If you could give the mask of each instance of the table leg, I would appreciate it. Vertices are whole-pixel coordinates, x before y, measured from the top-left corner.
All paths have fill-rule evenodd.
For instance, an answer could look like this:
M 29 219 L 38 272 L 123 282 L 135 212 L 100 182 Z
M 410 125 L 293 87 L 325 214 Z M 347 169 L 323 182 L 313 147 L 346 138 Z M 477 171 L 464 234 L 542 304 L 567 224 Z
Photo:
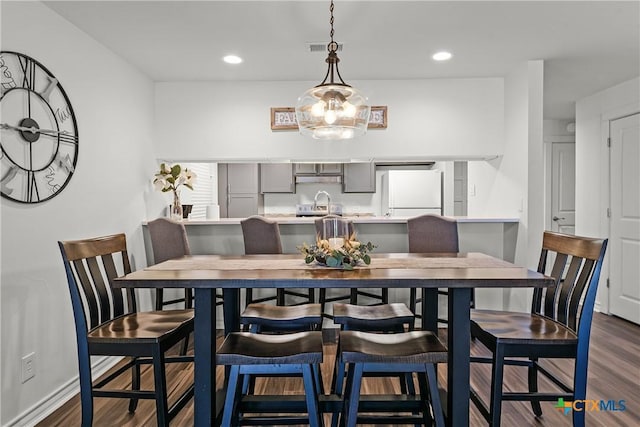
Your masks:
M 212 288 L 195 288 L 195 295 L 194 344 L 194 379 L 195 383 L 194 402 L 194 426 L 212 426 L 216 417 L 215 398 L 215 317 L 215 298 L 216 290 Z
M 470 377 L 470 310 L 471 288 L 448 288 L 448 338 L 447 417 L 447 426 L 454 427 L 468 427 L 469 421 Z
M 223 297 L 224 303 L 223 307 L 224 327 L 224 332 L 225 336 L 232 332 L 236 332 L 240 330 L 240 289 L 236 288 L 225 288 L 223 291 Z
M 422 288 L 422 292 L 421 315 L 422 317 L 421 330 L 428 330 L 437 333 L 438 329 L 438 288 Z

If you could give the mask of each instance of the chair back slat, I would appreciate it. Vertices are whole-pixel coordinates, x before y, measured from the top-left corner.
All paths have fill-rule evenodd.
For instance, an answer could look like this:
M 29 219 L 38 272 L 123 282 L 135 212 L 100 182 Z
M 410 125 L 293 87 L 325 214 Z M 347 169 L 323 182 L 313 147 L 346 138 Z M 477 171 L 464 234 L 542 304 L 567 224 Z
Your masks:
M 100 314 L 99 323 L 102 323 L 112 318 L 110 300 L 105 281 L 96 257 L 86 258 L 86 261 L 90 276 L 94 286 L 100 309 Z
M 88 329 L 92 329 L 101 324 L 125 313 L 135 311 L 136 307 L 135 296 L 133 292 L 127 292 L 127 305 L 124 304 L 123 291 L 112 287 L 113 280 L 120 275 L 131 272 L 126 245 L 126 239 L 124 233 L 110 236 L 75 241 L 59 242 L 68 279 L 76 321 L 76 334 L 85 336 Z M 81 325 L 85 331 L 77 330 Z M 118 268 L 121 264 L 120 274 Z
M 71 273 L 76 275 L 75 282 L 79 281 L 82 288 L 82 293 L 86 302 L 89 314 L 88 318 L 89 322 L 89 328 L 95 328 L 99 323 L 100 317 L 98 311 L 98 304 L 94 288 L 88 274 L 85 263 L 82 259 L 77 259 L 72 261 L 74 267 L 69 269 Z
M 459 252 L 458 226 L 456 220 L 438 215 L 427 214 L 408 219 L 407 224 L 409 252 L 414 253 L 429 253 L 440 252 L 455 253 Z
M 580 237 L 551 232 L 544 232 L 543 247 L 540 259 L 538 271 L 547 274 L 555 279 L 555 285 L 548 287 L 545 291 L 535 290 L 532 306 L 532 312 L 541 314 L 557 321 L 579 334 L 589 334 L 593 308 L 601 267 L 606 249 L 607 240 Z M 556 256 L 549 273 L 545 267 L 550 253 Z M 541 310 L 541 300 L 544 293 L 544 310 Z M 581 331 L 582 324 L 586 325 L 585 331 Z
M 260 216 L 253 216 L 241 221 L 245 250 L 245 254 L 282 254 L 282 247 L 278 222 L 268 220 Z
M 113 316 L 116 317 L 120 316 L 125 313 L 124 305 L 123 296 L 122 290 L 112 288 L 112 284 L 114 279 L 118 276 L 117 270 L 114 262 L 113 255 L 104 255 L 100 258 L 102 258 L 103 265 L 107 279 L 109 284 L 109 288 L 112 292 L 111 293 L 113 308 Z
M 567 324 L 568 312 L 569 305 L 568 300 L 574 290 L 581 267 L 583 263 L 584 259 L 579 257 L 572 257 L 568 269 L 564 278 L 560 283 L 558 297 L 556 319 L 563 324 Z
M 574 288 L 570 301 L 568 303 L 568 316 L 566 324 L 573 330 L 577 329 L 578 312 L 580 304 L 583 300 L 585 287 L 589 284 L 589 280 L 594 270 L 596 263 L 596 261 L 590 259 L 586 259 L 579 277 Z
M 556 253 L 551 272 L 549 275 L 555 279 L 554 285 L 550 286 L 545 290 L 544 305 L 544 311 L 541 313 L 551 318 L 555 318 L 554 314 L 555 310 L 556 294 L 559 284 L 563 277 L 567 262 L 568 256 L 562 253 Z

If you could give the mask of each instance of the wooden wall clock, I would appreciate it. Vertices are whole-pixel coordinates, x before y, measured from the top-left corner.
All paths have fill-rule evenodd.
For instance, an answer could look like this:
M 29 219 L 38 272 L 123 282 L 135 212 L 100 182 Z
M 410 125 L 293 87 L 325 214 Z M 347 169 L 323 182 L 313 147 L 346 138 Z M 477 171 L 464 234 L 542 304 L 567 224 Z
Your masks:
M 22 203 L 39 203 L 53 198 L 65 188 L 74 173 L 78 156 L 78 132 L 75 114 L 68 97 L 58 79 L 40 63 L 27 55 L 15 52 L 1 51 L 0 56 L 0 185 L 2 197 Z

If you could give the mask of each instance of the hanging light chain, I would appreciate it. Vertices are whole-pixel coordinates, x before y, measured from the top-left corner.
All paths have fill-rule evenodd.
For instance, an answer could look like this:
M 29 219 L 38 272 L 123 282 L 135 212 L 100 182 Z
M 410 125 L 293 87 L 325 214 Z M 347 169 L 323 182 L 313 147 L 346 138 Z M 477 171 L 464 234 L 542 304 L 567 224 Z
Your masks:
M 338 49 L 338 45 L 334 40 L 334 17 L 333 13 L 334 9 L 334 5 L 333 0 L 331 0 L 330 9 L 330 24 L 331 28 L 330 33 L 330 42 L 327 47 L 330 54 L 335 54 Z
M 334 17 L 333 13 L 334 9 L 334 4 L 333 0 L 331 0 L 330 7 L 330 28 L 331 26 L 330 35 L 330 42 L 329 47 L 330 45 L 330 50 L 336 50 L 331 48 L 334 44 Z

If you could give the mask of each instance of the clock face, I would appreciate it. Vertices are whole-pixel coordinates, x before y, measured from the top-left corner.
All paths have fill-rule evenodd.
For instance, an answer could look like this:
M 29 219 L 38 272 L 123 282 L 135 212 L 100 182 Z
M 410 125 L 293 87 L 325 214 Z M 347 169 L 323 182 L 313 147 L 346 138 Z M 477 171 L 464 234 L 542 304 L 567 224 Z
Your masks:
M 50 199 L 61 192 L 70 180 L 74 172 L 78 154 L 78 136 L 76 120 L 71 104 L 60 82 L 41 64 L 29 56 L 13 52 L 1 51 L 0 57 L 0 186 L 2 197 L 24 203 L 38 203 Z

